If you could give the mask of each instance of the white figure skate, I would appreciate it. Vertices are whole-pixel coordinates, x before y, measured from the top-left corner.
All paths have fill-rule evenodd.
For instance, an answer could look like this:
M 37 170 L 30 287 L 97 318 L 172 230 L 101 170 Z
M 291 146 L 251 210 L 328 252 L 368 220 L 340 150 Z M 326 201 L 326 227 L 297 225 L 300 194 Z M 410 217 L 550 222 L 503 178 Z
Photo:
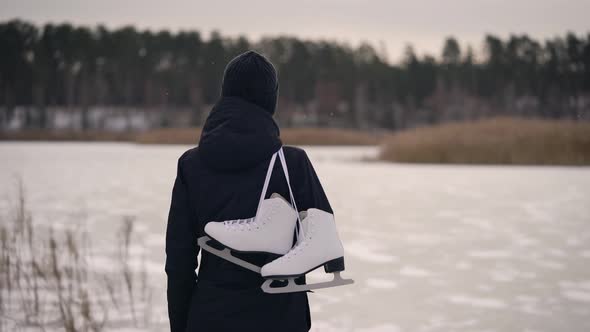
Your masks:
M 317 209 L 310 209 L 302 214 L 303 235 L 296 245 L 285 255 L 263 266 L 260 274 L 267 279 L 262 286 L 263 291 L 267 293 L 285 293 L 306 291 L 316 289 L 340 286 L 354 283 L 352 279 L 343 279 L 339 274 L 345 269 L 344 262 L 344 250 L 338 235 L 333 215 L 327 212 Z M 300 285 L 295 283 L 295 279 L 318 268 L 323 265 L 326 273 L 333 273 L 335 277 L 331 281 L 313 284 L 306 284 Z M 281 287 L 271 287 L 271 283 L 275 280 L 288 280 L 288 285 Z
M 206 224 L 205 229 L 207 236 L 201 237 L 198 241 L 202 248 L 216 255 L 243 267 L 258 273 L 260 272 L 260 267 L 231 255 L 231 251 L 243 253 L 270 253 L 280 255 L 284 255 L 291 249 L 297 220 L 297 213 L 285 199 L 275 192 L 270 198 L 263 201 L 259 212 L 256 217 L 246 219 L 230 220 L 222 222 L 210 222 Z M 211 247 L 208 243 L 212 239 L 226 247 L 222 250 Z
M 231 251 L 246 253 L 270 253 L 280 255 L 286 254 L 291 248 L 293 244 L 293 234 L 297 231 L 296 222 L 300 220 L 291 190 L 287 168 L 282 148 L 272 156 L 266 176 L 255 217 L 219 222 L 210 222 L 206 224 L 205 229 L 206 236 L 198 238 L 198 245 L 205 250 L 240 266 L 260 274 L 261 267 L 232 255 Z M 281 161 L 283 171 L 287 180 L 292 206 L 281 196 L 275 193 L 268 199 L 265 198 L 277 155 Z M 208 244 L 213 239 L 225 248 L 217 249 Z

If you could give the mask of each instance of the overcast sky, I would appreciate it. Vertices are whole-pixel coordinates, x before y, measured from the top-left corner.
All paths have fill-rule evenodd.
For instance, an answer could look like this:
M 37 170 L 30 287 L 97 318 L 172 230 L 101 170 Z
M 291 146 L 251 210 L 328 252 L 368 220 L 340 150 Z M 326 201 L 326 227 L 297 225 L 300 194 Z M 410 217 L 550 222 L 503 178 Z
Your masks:
M 426 52 L 438 56 L 445 36 L 453 35 L 464 45 L 468 43 L 479 49 L 484 35 L 490 33 L 505 37 L 512 33 L 525 33 L 540 39 L 562 35 L 569 31 L 584 35 L 590 32 L 590 0 L 410 0 L 406 1 L 386 0 L 216 0 L 209 1 L 195 0 L 103 0 L 99 1 L 69 0 L 0 0 L 0 20 L 19 18 L 39 23 L 64 21 L 92 26 L 101 23 L 111 27 L 126 25 L 154 29 L 197 29 L 207 37 L 211 30 L 217 29 L 225 35 L 243 35 L 256 39 L 262 36 L 273 36 L 284 34 L 316 39 L 325 38 L 351 42 L 354 46 L 360 41 L 365 40 L 376 46 L 384 44 L 391 61 L 398 61 L 405 45 L 411 42 L 419 53 Z

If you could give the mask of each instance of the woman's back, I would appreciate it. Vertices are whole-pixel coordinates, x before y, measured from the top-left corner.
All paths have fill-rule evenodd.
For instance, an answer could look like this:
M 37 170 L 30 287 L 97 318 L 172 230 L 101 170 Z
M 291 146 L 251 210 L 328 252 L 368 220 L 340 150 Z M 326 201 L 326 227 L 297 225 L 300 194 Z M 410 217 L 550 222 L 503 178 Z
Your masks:
M 205 124 L 199 146 L 184 153 L 180 158 L 168 223 L 167 244 L 168 301 L 172 331 L 189 331 L 307 331 L 311 324 L 306 293 L 266 294 L 260 289 L 263 279 L 257 274 L 203 251 L 197 281 L 194 272 L 198 255 L 197 238 L 204 235 L 203 230 L 207 222 L 254 217 L 270 157 L 281 147 L 278 128 L 271 115 L 257 105 L 236 97 L 224 97 L 215 106 Z M 304 150 L 286 146 L 284 150 L 293 191 L 299 210 L 317 208 L 330 212 L 331 208 L 313 168 Z M 277 193 L 284 197 L 290 197 L 280 163 L 276 163 L 267 196 Z M 259 266 L 273 260 L 269 255 L 261 254 L 239 256 Z

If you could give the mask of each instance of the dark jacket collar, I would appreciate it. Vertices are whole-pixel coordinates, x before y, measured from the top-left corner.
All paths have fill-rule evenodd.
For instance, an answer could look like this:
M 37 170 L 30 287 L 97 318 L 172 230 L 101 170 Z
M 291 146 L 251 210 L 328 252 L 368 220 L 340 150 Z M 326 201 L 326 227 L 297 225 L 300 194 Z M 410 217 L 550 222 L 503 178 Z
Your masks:
M 199 154 L 208 167 L 223 170 L 236 170 L 250 168 L 268 159 L 282 146 L 279 128 L 270 114 L 261 107 L 237 97 L 222 97 L 213 107 L 204 125 L 199 144 Z

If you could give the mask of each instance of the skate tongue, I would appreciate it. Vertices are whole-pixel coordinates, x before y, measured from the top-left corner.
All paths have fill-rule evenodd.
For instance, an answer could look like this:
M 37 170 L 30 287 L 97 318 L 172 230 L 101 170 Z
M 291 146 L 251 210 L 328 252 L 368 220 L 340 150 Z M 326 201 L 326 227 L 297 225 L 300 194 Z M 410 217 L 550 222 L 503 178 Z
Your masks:
M 299 214 L 299 215 L 301 222 L 300 224 L 302 229 L 302 233 L 301 231 L 300 236 L 298 239 L 298 242 L 303 240 L 305 236 L 305 234 L 307 234 L 310 227 L 310 221 L 305 219 L 308 217 L 308 212 L 306 211 L 301 211 Z
M 283 196 L 278 193 L 273 193 L 272 195 L 271 193 L 270 199 L 275 198 L 279 198 L 286 202 L 288 204 L 290 204 Z
M 270 195 L 270 198 L 275 198 L 279 197 L 285 200 L 286 201 L 288 200 L 284 199 L 286 198 L 280 195 L 282 194 L 276 193 L 272 193 L 272 195 Z
M 307 211 L 301 211 L 300 213 L 299 211 L 299 216 L 301 220 L 304 220 L 307 216 L 308 215 Z

